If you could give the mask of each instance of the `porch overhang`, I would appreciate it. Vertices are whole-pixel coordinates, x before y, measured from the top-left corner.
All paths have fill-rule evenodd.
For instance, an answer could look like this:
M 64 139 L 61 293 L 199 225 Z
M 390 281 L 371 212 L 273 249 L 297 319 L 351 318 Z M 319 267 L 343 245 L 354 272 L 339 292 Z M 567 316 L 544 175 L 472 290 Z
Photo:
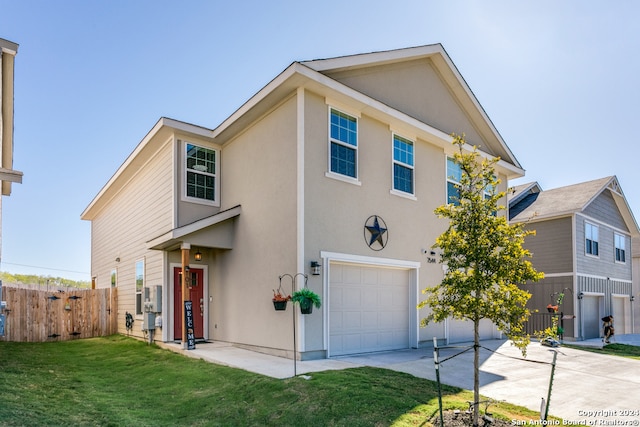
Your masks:
M 182 243 L 188 243 L 199 247 L 223 249 L 232 249 L 233 245 L 234 229 L 232 220 L 241 214 L 241 206 L 239 205 L 211 216 L 172 230 L 145 243 L 148 249 L 157 250 L 163 250 L 167 251 L 179 248 Z

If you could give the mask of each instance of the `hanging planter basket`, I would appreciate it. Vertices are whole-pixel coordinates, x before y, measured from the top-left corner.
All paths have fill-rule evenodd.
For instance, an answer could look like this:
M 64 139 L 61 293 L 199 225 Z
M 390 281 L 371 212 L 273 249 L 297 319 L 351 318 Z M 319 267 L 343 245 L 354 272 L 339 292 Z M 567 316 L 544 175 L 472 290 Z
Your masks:
M 300 305 L 301 313 L 304 314 L 311 314 L 313 307 L 320 308 L 321 304 L 321 299 L 317 294 L 306 287 L 306 280 L 305 283 L 305 287 L 293 293 L 291 299 L 293 303 L 297 303 Z
M 291 296 L 283 294 L 282 288 L 280 286 L 277 291 L 273 289 L 273 296 L 272 300 L 274 307 L 275 311 L 282 311 L 286 310 L 287 303 L 291 298 Z

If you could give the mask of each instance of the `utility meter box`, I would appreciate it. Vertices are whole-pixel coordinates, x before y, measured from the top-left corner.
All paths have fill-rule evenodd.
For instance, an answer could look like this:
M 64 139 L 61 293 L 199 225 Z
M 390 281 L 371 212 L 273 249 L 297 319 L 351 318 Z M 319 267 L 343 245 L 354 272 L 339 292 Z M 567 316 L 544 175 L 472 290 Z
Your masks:
M 143 315 L 143 330 L 154 330 L 155 328 L 155 313 L 149 312 L 145 312 Z
M 154 313 L 158 313 L 162 312 L 162 286 L 160 285 L 155 285 L 151 287 L 152 292 L 151 293 L 152 310 Z
M 145 287 L 143 292 L 144 304 L 144 312 L 158 313 L 162 312 L 162 287 L 159 285 L 153 285 L 155 286 Z

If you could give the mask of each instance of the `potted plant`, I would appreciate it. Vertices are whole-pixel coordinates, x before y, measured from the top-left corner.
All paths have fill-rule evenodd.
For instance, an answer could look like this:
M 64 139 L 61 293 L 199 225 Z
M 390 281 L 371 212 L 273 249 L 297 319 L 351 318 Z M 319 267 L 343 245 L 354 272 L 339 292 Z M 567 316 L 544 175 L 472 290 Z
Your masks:
M 287 303 L 291 298 L 290 294 L 286 296 L 282 294 L 281 289 L 280 287 L 277 291 L 273 289 L 273 297 L 272 299 L 274 307 L 276 311 L 281 311 L 286 310 Z
M 293 293 L 291 300 L 294 304 L 297 303 L 300 305 L 301 313 L 304 314 L 311 314 L 313 307 L 320 308 L 321 304 L 321 300 L 319 296 L 314 292 L 308 288 L 305 287 Z

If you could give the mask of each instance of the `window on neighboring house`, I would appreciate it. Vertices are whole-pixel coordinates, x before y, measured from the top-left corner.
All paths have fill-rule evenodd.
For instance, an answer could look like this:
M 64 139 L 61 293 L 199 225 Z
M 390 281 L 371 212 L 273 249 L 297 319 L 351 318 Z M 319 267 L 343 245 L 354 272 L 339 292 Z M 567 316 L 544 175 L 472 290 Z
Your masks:
M 209 203 L 218 204 L 217 194 L 217 151 L 212 149 L 207 148 L 189 143 L 185 143 L 185 169 L 186 197 L 192 199 Z
M 144 260 L 136 261 L 135 268 L 135 286 L 136 310 L 136 314 L 142 315 L 143 311 L 143 305 L 142 296 L 144 284 Z
M 597 256 L 599 255 L 598 246 L 598 226 L 589 223 L 585 223 L 585 250 L 586 254 Z
M 393 141 L 393 189 L 407 193 L 412 194 L 414 193 L 414 147 L 413 142 L 394 134 Z
M 344 175 L 353 178 L 357 178 L 357 149 L 358 145 L 357 136 L 357 119 L 344 113 L 331 108 L 330 113 L 330 171 L 334 173 Z
M 614 232 L 615 255 L 615 261 L 617 262 L 626 263 L 626 251 L 625 236 Z
M 114 269 L 111 272 L 110 279 L 111 287 L 116 287 L 117 285 L 117 271 L 118 270 Z
M 462 171 L 460 166 L 453 158 L 449 157 L 447 159 L 447 203 L 457 205 L 459 205 L 459 198 L 460 192 L 458 187 L 460 183 L 462 175 Z

